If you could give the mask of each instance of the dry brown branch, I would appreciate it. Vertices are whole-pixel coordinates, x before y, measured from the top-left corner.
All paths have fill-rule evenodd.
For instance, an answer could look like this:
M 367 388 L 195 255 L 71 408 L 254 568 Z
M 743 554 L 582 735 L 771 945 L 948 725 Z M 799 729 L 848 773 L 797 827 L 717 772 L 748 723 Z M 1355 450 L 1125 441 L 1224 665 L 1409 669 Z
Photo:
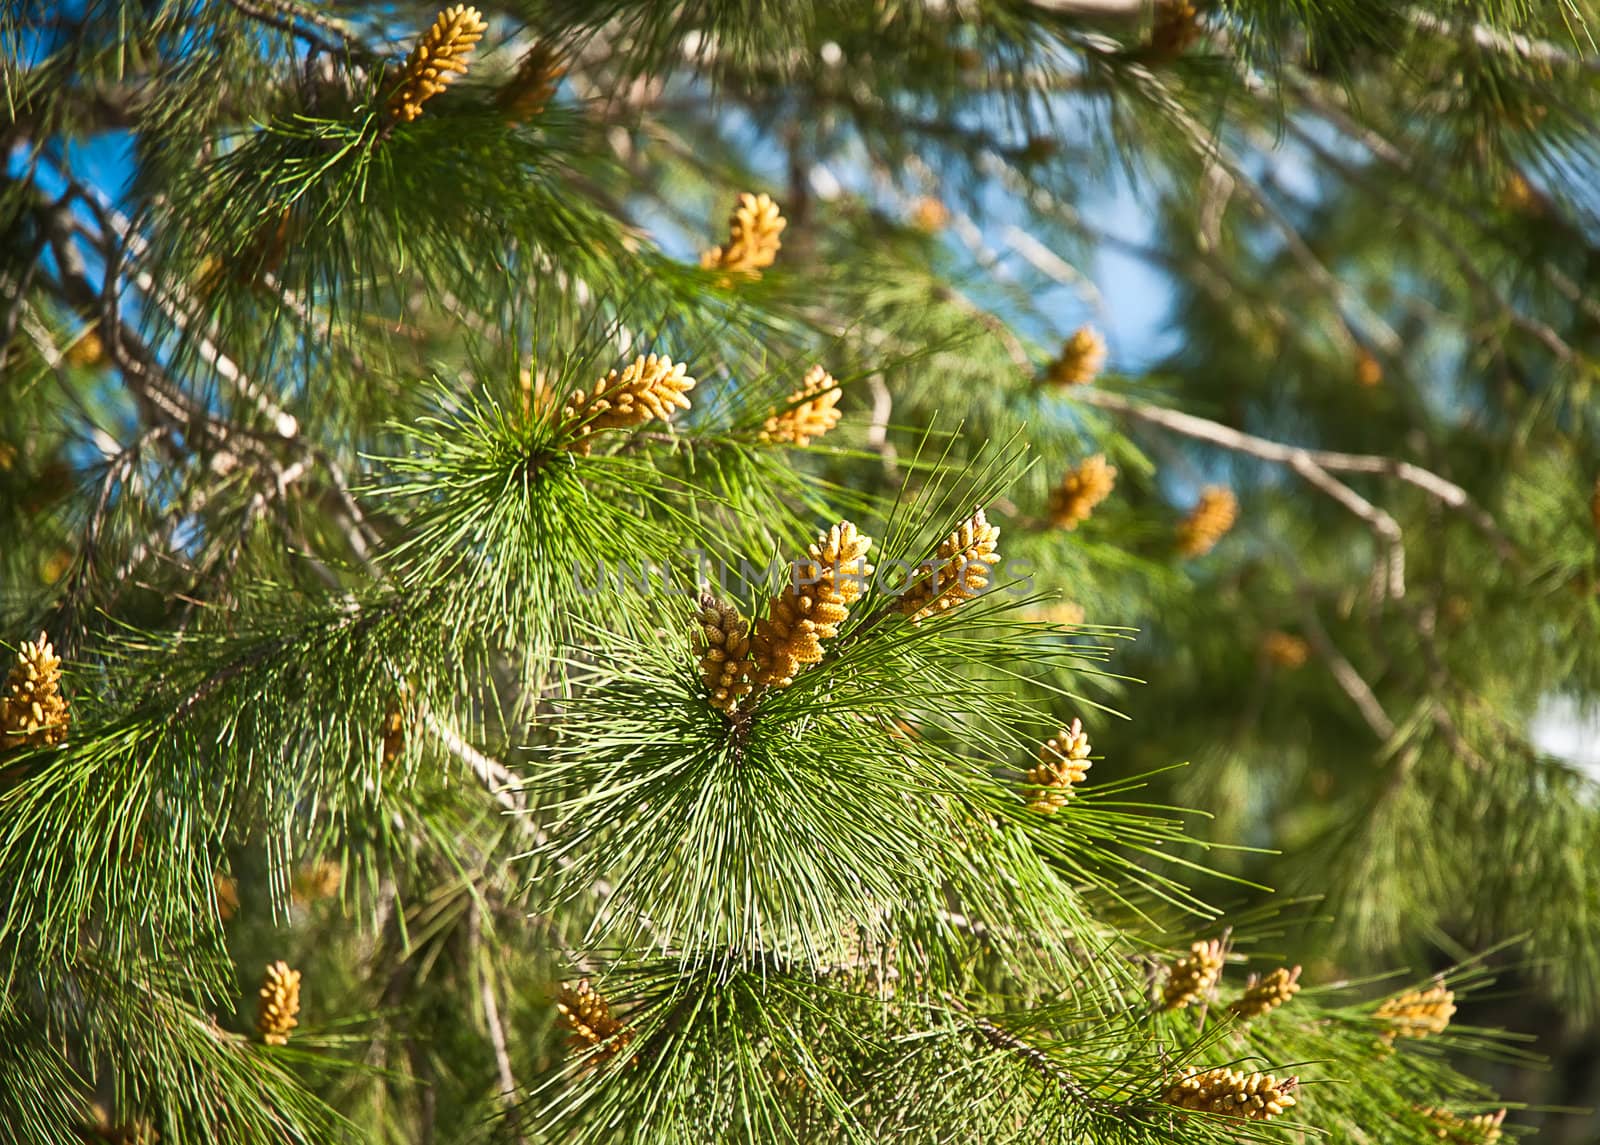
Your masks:
M 1500 556 L 1509 559 L 1517 555 L 1514 547 L 1489 514 L 1480 508 L 1462 487 L 1420 466 L 1394 458 L 1292 446 L 1241 431 L 1210 420 L 1091 387 L 1072 393 L 1075 400 L 1153 424 L 1191 438 L 1273 462 L 1294 466 L 1300 457 L 1326 472 L 1371 474 L 1390 477 L 1416 487 L 1448 507 L 1457 510 L 1490 539 Z
M 1396 727 L 1370 686 L 1334 643 L 1324 627 L 1308 594 L 1302 591 L 1301 598 L 1303 625 L 1307 638 L 1327 665 L 1336 682 L 1351 700 L 1369 727 L 1380 740 L 1387 742 L 1395 735 Z

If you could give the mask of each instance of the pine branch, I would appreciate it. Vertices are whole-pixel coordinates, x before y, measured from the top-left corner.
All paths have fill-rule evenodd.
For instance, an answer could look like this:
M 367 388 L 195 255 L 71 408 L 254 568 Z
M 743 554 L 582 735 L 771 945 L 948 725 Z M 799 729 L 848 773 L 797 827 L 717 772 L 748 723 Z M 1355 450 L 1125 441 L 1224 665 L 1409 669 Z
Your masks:
M 69 186 L 95 213 L 101 221 L 104 233 L 96 243 L 111 267 L 130 256 L 134 283 L 163 310 L 180 335 L 187 336 L 207 364 L 257 410 L 280 437 L 291 440 L 299 436 L 298 421 L 275 402 L 263 387 L 250 379 L 235 360 L 227 355 L 204 329 L 200 305 L 181 284 L 159 285 L 153 275 L 138 262 L 149 253 L 148 245 L 127 219 L 95 189 L 85 187 L 68 177 Z
M 1333 273 L 1306 242 L 1300 231 L 1240 164 L 1218 137 L 1201 127 L 1154 72 L 1137 65 L 1129 70 L 1154 103 L 1177 124 L 1197 155 L 1226 173 L 1233 188 L 1242 194 L 1257 212 L 1267 219 L 1283 239 L 1287 250 L 1309 279 L 1347 312 L 1358 317 L 1362 323 L 1366 340 L 1390 354 L 1398 354 L 1402 344 L 1397 333 L 1366 301 Z M 1347 326 L 1345 332 L 1353 345 L 1353 336 Z
M 1059 1068 L 1039 1049 L 1016 1035 L 999 1027 L 986 1018 L 979 1016 L 971 1019 L 975 1031 L 990 1045 L 1015 1056 L 1073 1100 L 1087 1108 L 1104 1111 L 1111 1107 L 1095 1100 L 1090 1093 Z M 950 1003 L 959 1010 L 965 1009 L 953 998 Z
M 132 389 L 155 413 L 173 425 L 201 433 L 222 455 L 237 464 L 248 458 L 272 465 L 271 459 L 232 424 L 210 413 L 188 398 L 169 378 L 157 355 L 121 314 L 115 247 L 110 251 L 103 285 L 97 289 L 88 281 L 86 265 L 73 240 L 82 229 L 64 205 L 46 211 L 42 219 L 57 263 L 57 274 L 64 302 L 98 315 L 106 348 Z
M 1291 117 L 1285 128 L 1309 151 L 1348 183 L 1380 196 L 1406 213 L 1406 217 L 1429 233 L 1453 258 L 1458 271 L 1473 291 L 1489 302 L 1512 326 L 1532 336 L 1560 362 L 1578 361 L 1579 353 L 1548 324 L 1519 311 L 1478 267 L 1476 259 L 1449 231 L 1433 211 L 1416 206 L 1386 191 L 1372 178 L 1328 149 L 1316 136 Z M 1362 144 L 1370 154 L 1409 179 L 1416 181 L 1416 167 L 1401 149 L 1327 97 L 1305 77 L 1292 77 L 1288 80 L 1295 95 L 1350 138 Z M 1592 317 L 1600 317 L 1600 306 L 1581 291 L 1555 267 L 1542 259 L 1538 270 Z M 1432 202 L 1444 194 L 1434 180 L 1422 181 L 1416 189 Z M 1247 87 L 1264 98 L 1268 95 L 1262 82 L 1247 74 Z M 1472 218 L 1480 232 L 1488 233 L 1487 226 L 1482 219 Z
M 1191 5 L 1108 0 L 877 5 L 556 0 L 526 33 L 571 65 L 556 101 L 511 123 L 505 67 L 522 32 L 423 110 L 447 67 L 419 47 L 406 114 L 380 90 L 396 13 L 363 3 L 231 0 L 189 20 L 169 4 L 130 24 L 98 10 L 64 21 L 33 0 L 0 33 L 13 55 L 19 166 L 0 190 L 6 401 L 0 413 L 0 575 L 13 628 L 73 646 L 55 694 L 72 708 L 69 741 L 0 760 L 4 970 L 30 990 L 0 997 L 0 1072 L 43 1094 L 115 1080 L 107 1126 L 152 1112 L 164 1138 L 285 1135 L 276 1110 L 358 1113 L 357 1134 L 446 1145 L 513 1133 L 586 1145 L 684 1145 L 707 1140 L 1069 1140 L 1089 1145 L 1265 1141 L 1284 1129 L 1205 1115 L 1289 1090 L 1265 1071 L 1309 1062 L 1296 1133 L 1433 1142 L 1489 1097 L 1450 1065 L 1494 1043 L 1428 1006 L 1425 1043 L 1374 1053 L 1379 1011 L 1318 984 L 1242 1021 L 1229 966 L 1186 979 L 1149 944 L 1184 946 L 1218 928 L 1174 793 L 1221 812 L 1204 845 L 1240 899 L 1242 947 L 1363 972 L 1401 956 L 1401 943 L 1529 930 L 1561 968 L 1547 981 L 1592 1007 L 1591 879 L 1567 862 L 1594 832 L 1588 786 L 1528 745 L 1527 711 L 1594 676 L 1594 451 L 1587 435 L 1585 242 L 1577 232 L 1592 62 L 1554 44 L 1560 21 L 1508 0 L 1474 13 L 1261 0 Z M 725 716 L 745 670 L 693 645 L 689 605 L 617 566 L 797 550 L 819 521 L 860 520 L 888 562 L 927 553 L 978 505 L 1009 515 L 1005 551 L 1040 579 L 916 625 L 878 584 L 799 672 Z M 1098 253 L 1136 257 L 1175 292 L 1149 401 L 1088 385 L 1057 399 L 1028 384 L 1063 318 L 1109 305 L 1080 272 Z M 1173 556 L 1167 491 L 1229 458 L 1290 474 L 1262 527 L 1190 576 Z M 679 425 L 633 425 L 571 446 L 562 403 L 627 356 L 670 350 L 701 382 Z M 791 241 L 762 280 L 716 280 L 695 266 L 708 202 L 787 178 Z M 295 959 L 305 955 L 309 1027 L 271 1051 L 205 1028 L 257 957 Z M 1288 861 L 1313 870 L 1307 891 L 1347 893 L 1352 945 L 1308 944 L 1265 895 Z M 1538 186 L 1500 212 L 1440 157 L 1473 145 L 1539 150 Z M 1035 525 L 1064 465 L 1100 454 L 1123 481 L 1071 535 Z M 768 427 L 810 366 L 843 379 L 822 448 Z M 1160 622 L 1133 659 L 1084 642 L 1098 630 L 1037 605 L 1058 589 L 1109 624 Z M 141 94 L 125 192 L 97 157 L 130 81 Z M 555 1017 L 545 987 L 572 970 L 595 975 L 585 1012 L 637 1044 Z M 63 1145 L 72 1110 L 37 1111 L 0 1083 L 0 1124 Z M 1360 562 L 1372 536 L 1371 602 L 1344 591 L 1336 631 L 1309 587 Z M 716 631 L 737 636 L 772 574 L 741 573 Z M 1441 80 L 1415 132 L 1380 110 L 1415 96 L 1413 61 Z M 1432 451 L 1479 448 L 1465 485 L 1403 458 Z M 1306 199 L 1274 181 L 1279 155 L 1331 175 Z M 337 904 L 302 888 L 310 864 L 338 858 Z M 1342 73 L 1378 113 L 1360 118 L 1319 75 Z M 1323 826 L 1328 849 L 1288 860 L 1268 852 Z M 1385 389 L 1377 358 L 1404 341 L 1405 386 Z M 1280 523 L 1301 549 L 1264 561 L 1258 540 Z M 1070 727 L 1073 768 L 1051 770 L 1045 751 Z M 145 958 L 178 986 L 133 993 Z M 0 715 L 34 696 L 20 660 Z M 1434 415 L 1460 392 L 1467 432 Z M 537 921 L 513 934 L 512 886 Z M 1355 718 L 1392 766 L 1374 773 Z M 1362 442 L 1357 454 L 1291 442 Z

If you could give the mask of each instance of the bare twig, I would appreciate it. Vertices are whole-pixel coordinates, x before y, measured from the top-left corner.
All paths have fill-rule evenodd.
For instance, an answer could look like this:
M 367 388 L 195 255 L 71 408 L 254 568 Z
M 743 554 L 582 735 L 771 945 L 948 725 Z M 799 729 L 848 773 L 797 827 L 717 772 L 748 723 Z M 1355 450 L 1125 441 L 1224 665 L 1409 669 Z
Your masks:
M 295 438 L 299 431 L 297 419 L 288 413 L 200 328 L 204 323 L 200 307 L 179 282 L 160 284 L 140 262 L 148 253 L 148 245 L 129 220 L 113 207 L 100 192 L 73 182 L 73 186 L 98 217 L 105 233 L 98 245 L 108 251 L 112 235 L 131 257 L 128 264 L 136 285 L 162 309 L 180 333 L 190 338 L 201 358 L 264 416 L 278 435 L 287 439 Z
M 893 396 L 887 384 L 879 374 L 875 373 L 866 379 L 873 396 L 872 418 L 867 433 L 867 443 L 881 455 L 886 472 L 892 477 L 898 470 L 898 457 L 896 448 L 888 438 L 888 429 L 893 409 Z
M 967 1006 L 956 996 L 945 994 L 945 1000 L 952 1010 L 967 1016 L 973 1031 L 989 1045 L 1015 1056 L 1030 1069 L 1053 1084 L 1071 1100 L 1087 1108 L 1110 1112 L 1117 1108 L 1114 1103 L 1098 1099 L 1086 1088 L 1070 1076 L 1038 1048 L 1017 1035 L 997 1025 L 984 1016 L 972 1014 Z
M 333 54 L 347 53 L 354 58 L 365 60 L 376 59 L 376 53 L 336 21 L 319 12 L 291 0 L 229 0 L 230 5 L 248 17 L 301 38 L 315 47 Z
M 1060 284 L 1076 291 L 1098 310 L 1103 310 L 1103 301 L 1093 281 L 1056 253 L 1030 232 L 1016 225 L 1008 225 L 1002 234 L 1008 247 L 1037 270 Z
M 143 450 L 156 440 L 170 433 L 171 427 L 156 426 L 146 429 L 132 442 L 108 460 L 106 472 L 100 483 L 99 493 L 85 530 L 78 558 L 78 567 L 66 592 L 68 601 L 76 601 L 87 584 L 89 573 L 97 555 L 114 488 L 121 482 L 127 481 L 140 460 Z
M 1413 7 L 1405 14 L 1418 29 L 1455 39 L 1468 35 L 1477 46 L 1533 62 L 1600 72 L 1600 56 L 1578 56 L 1548 41 L 1535 39 L 1519 33 L 1503 32 L 1480 23 L 1455 24 L 1421 8 Z
M 480 998 L 495 1058 L 501 1090 L 499 1095 L 501 1102 L 509 1111 L 515 1108 L 518 1087 L 511 1065 L 505 1028 L 500 1014 L 487 957 L 482 949 L 481 905 L 477 895 L 469 896 L 467 911 L 468 949 L 477 966 Z M 513 1140 L 520 1143 L 525 1139 L 513 1130 Z
M 936 289 L 935 298 L 948 301 L 973 318 L 1000 342 L 1014 366 L 1025 375 L 1032 374 L 1035 367 L 1025 348 L 1004 320 L 986 310 L 955 288 L 946 286 Z
M 1310 642 L 1327 665 L 1336 682 L 1350 699 L 1374 734 L 1382 741 L 1387 742 L 1395 735 L 1396 727 L 1371 688 L 1353 665 L 1336 646 L 1322 624 L 1309 594 L 1304 590 L 1300 593 L 1304 629 Z
M 1441 503 L 1461 513 L 1492 541 L 1502 558 L 1515 558 L 1516 549 L 1487 512 L 1478 507 L 1463 487 L 1413 463 L 1378 455 L 1356 454 L 1287 445 L 1228 427 L 1212 420 L 1150 404 L 1092 387 L 1078 387 L 1071 396 L 1086 404 L 1130 416 L 1183 435 L 1266 460 L 1293 466 L 1301 456 L 1327 472 L 1363 473 L 1390 477 L 1418 488 Z
M 1372 504 L 1344 483 L 1339 481 L 1314 461 L 1305 450 L 1295 451 L 1289 461 L 1290 467 L 1312 484 L 1327 494 L 1368 524 L 1377 537 L 1385 556 L 1386 576 L 1380 581 L 1385 587 L 1385 595 L 1397 599 L 1405 594 L 1405 557 L 1402 530 L 1392 515 Z
M 449 752 L 466 765 L 503 808 L 517 817 L 529 832 L 534 831 L 532 820 L 521 815 L 527 808 L 522 792 L 523 783 L 505 765 L 480 751 L 432 711 L 427 705 L 418 703 L 419 716 L 430 732 Z

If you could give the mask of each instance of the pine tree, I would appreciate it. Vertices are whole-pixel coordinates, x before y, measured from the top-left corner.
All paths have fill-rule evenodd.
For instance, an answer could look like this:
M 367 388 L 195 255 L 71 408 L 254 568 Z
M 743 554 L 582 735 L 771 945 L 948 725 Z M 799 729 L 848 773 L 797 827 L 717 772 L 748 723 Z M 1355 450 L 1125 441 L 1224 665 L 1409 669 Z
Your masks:
M 1597 10 L 1591 1 L 1003 0 L 769 3 L 540 0 L 435 8 L 344 0 L 14 0 L 0 8 L 0 391 L 0 1142 L 1063 1142 L 1123 1145 L 1248 1140 L 1488 1142 L 1525 1130 L 1576 1142 L 1588 1099 L 1580 1057 L 1544 1085 L 1519 1035 L 1589 1035 L 1600 1018 L 1600 806 L 1593 775 L 1542 746 L 1540 711 L 1600 695 L 1600 435 L 1595 431 Z M 1137 261 L 1171 292 L 1170 340 L 1130 345 L 1101 256 Z

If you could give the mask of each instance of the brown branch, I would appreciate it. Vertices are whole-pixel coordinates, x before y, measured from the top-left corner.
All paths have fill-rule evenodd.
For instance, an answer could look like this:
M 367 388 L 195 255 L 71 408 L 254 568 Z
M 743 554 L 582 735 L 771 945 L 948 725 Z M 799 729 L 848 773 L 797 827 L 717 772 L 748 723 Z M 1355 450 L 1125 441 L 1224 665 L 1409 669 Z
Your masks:
M 336 459 L 301 436 L 297 419 L 282 408 L 270 393 L 252 381 L 234 361 L 206 335 L 190 329 L 203 323 L 194 300 L 181 285 L 160 289 L 146 269 L 131 263 L 136 283 L 166 312 L 178 329 L 194 341 L 200 354 L 272 428 L 262 441 L 249 430 L 218 420 L 188 402 L 191 416 L 207 416 L 206 428 L 224 445 L 236 434 L 246 439 L 246 450 L 275 476 L 279 494 L 308 471 L 323 473 L 336 503 L 334 515 L 342 520 L 343 531 L 357 560 L 380 578 L 370 550 L 377 541 L 350 490 L 350 485 Z M 66 169 L 59 169 L 73 191 L 99 218 L 103 234 L 90 235 L 63 211 L 55 214 L 68 236 L 76 232 L 98 247 L 108 262 L 102 310 L 115 311 L 115 269 L 123 260 L 123 251 L 139 259 L 149 250 L 145 240 L 100 192 L 78 183 Z M 129 377 L 128 364 L 116 355 L 120 345 L 133 350 L 137 377 L 149 381 L 144 372 L 155 360 L 119 321 L 116 332 L 120 339 L 110 340 L 113 358 Z M 325 323 L 319 324 L 294 295 L 273 283 L 281 299 L 317 333 L 333 338 Z M 286 469 L 262 444 L 289 444 L 301 458 Z M 173 403 L 183 404 L 181 391 L 169 386 L 163 392 L 174 401 L 160 404 L 174 421 L 185 421 Z M 93 292 L 85 281 L 79 292 Z
M 148 244 L 128 220 L 98 191 L 78 184 L 67 171 L 61 170 L 76 192 L 97 216 L 104 232 L 96 244 L 110 258 L 112 236 L 129 257 L 124 258 L 135 284 L 166 314 L 180 334 L 190 339 L 202 359 L 209 365 L 261 414 L 280 437 L 294 439 L 299 433 L 298 420 L 277 404 L 274 398 L 248 376 L 234 359 L 224 352 L 202 328 L 207 324 L 200 305 L 180 282 L 160 284 L 140 262 L 148 253 Z
M 888 430 L 893 410 L 893 396 L 887 384 L 879 373 L 872 373 L 866 380 L 873 397 L 872 414 L 867 434 L 867 444 L 880 454 L 886 472 L 891 478 L 898 475 L 898 451 L 888 437 Z
M 1503 32 L 1480 23 L 1456 24 L 1415 6 L 1407 11 L 1407 16 L 1418 30 L 1439 34 L 1442 38 L 1457 39 L 1467 34 L 1477 46 L 1528 61 L 1589 71 L 1600 71 L 1600 56 L 1579 56 L 1545 40 L 1538 40 L 1519 33 Z
M 935 289 L 933 296 L 936 301 L 948 301 L 975 320 L 999 342 L 1015 367 L 1026 376 L 1032 374 L 1035 367 L 1025 348 L 1004 320 L 984 309 L 960 291 L 951 286 L 942 286 Z
M 293 0 L 228 0 L 231 6 L 247 17 L 300 38 L 315 47 L 335 55 L 346 53 L 357 60 L 370 61 L 379 58 L 375 52 L 336 21 Z M 310 27 L 301 26 L 301 20 Z M 322 35 L 312 29 L 327 33 Z
M 86 265 L 74 239 L 81 235 L 94 244 L 96 237 L 87 233 L 64 205 L 43 211 L 40 218 L 56 261 L 55 278 L 62 301 L 81 312 L 96 314 L 105 348 L 133 394 L 153 415 L 196 434 L 237 463 L 247 454 L 271 468 L 276 462 L 233 425 L 217 417 L 186 395 L 168 376 L 157 355 L 122 316 L 118 286 L 121 246 L 102 241 L 96 243 L 107 259 L 104 277 L 98 290 L 89 280 Z
M 1381 741 L 1388 742 L 1395 734 L 1396 726 L 1390 718 L 1370 686 L 1334 643 L 1321 622 L 1308 592 L 1302 589 L 1300 596 L 1303 626 L 1308 639 L 1327 665 L 1336 682 L 1351 700 L 1371 730 Z
M 1078 387 L 1071 396 L 1086 404 L 1129 416 L 1180 434 L 1265 460 L 1293 466 L 1300 456 L 1328 472 L 1359 473 L 1390 477 L 1414 486 L 1446 506 L 1461 513 L 1492 541 L 1501 557 L 1511 560 L 1518 552 L 1487 512 L 1478 507 L 1463 488 L 1420 466 L 1394 458 L 1292 446 L 1253 435 L 1204 418 L 1132 399 L 1093 387 Z
M 467 919 L 469 955 L 477 962 L 480 996 L 494 1054 L 500 1085 L 500 1101 L 508 1112 L 515 1110 L 518 1087 L 511 1065 L 506 1034 L 490 973 L 490 966 L 482 951 L 481 905 L 476 894 L 469 898 Z M 525 1139 L 513 1129 L 511 1139 L 521 1144 Z
M 1309 454 L 1302 450 L 1290 456 L 1289 465 L 1310 483 L 1327 494 L 1369 525 L 1385 555 L 1386 575 L 1377 582 L 1384 587 L 1383 595 L 1397 599 L 1405 595 L 1405 556 L 1402 530 L 1393 516 L 1369 502 L 1344 483 L 1339 481 L 1313 460 Z
M 506 811 L 517 816 L 525 831 L 533 832 L 532 822 L 521 815 L 528 808 L 522 793 L 523 783 L 505 765 L 480 751 L 451 726 L 443 721 L 426 704 L 418 703 L 419 716 L 430 732 L 450 753 L 467 766 L 485 788 Z

